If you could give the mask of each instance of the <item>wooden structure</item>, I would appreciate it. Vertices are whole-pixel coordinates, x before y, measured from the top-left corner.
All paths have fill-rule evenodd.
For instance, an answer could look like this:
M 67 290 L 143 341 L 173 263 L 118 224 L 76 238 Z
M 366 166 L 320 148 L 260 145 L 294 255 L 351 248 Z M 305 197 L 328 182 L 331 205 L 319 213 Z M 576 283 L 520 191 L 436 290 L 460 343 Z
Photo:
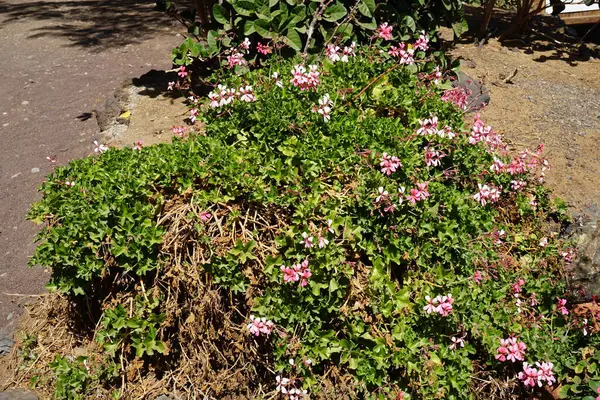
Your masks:
M 582 0 L 565 1 L 565 8 L 559 15 L 562 20 L 568 25 L 585 24 L 597 23 L 600 22 L 600 9 L 597 3 L 587 7 Z M 546 13 L 551 13 L 552 9 L 551 7 L 546 9 Z M 546 4 L 550 6 L 550 0 L 546 0 Z

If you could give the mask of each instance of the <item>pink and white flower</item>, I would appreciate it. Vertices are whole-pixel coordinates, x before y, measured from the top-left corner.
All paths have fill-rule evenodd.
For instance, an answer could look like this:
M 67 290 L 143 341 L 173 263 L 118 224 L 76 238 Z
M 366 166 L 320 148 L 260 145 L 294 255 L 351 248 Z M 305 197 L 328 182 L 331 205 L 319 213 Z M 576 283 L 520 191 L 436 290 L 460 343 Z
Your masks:
M 453 342 L 449 347 L 450 350 L 454 350 L 458 348 L 459 346 L 464 348 L 465 344 L 464 337 L 453 337 L 455 336 L 451 337 L 451 341 Z
M 142 150 L 143 146 L 143 144 L 142 140 L 138 140 L 133 148 L 134 151 L 138 151 Z
M 445 154 L 439 151 L 435 150 L 435 148 L 426 147 L 425 150 L 425 160 L 427 167 L 432 167 L 430 166 L 436 167 L 441 165 L 441 159 L 446 156 L 445 155 Z
M 184 136 L 186 132 L 186 128 L 183 126 L 173 126 L 171 130 L 173 134 L 180 137 L 184 137 Z
M 523 362 L 523 371 L 518 373 L 518 378 L 522 381 L 525 386 L 535 387 L 538 382 L 538 373 L 537 369 L 532 367 L 527 362 Z
M 257 43 L 257 52 L 261 54 L 266 55 L 270 54 L 272 52 L 272 48 L 268 45 L 263 45 L 261 42 Z
M 293 67 L 292 72 L 293 77 L 290 81 L 294 86 L 298 87 L 302 90 L 314 90 L 318 86 L 320 82 L 318 69 L 317 65 L 310 65 L 308 72 L 305 67 L 301 65 L 297 65 Z
M 228 68 L 231 69 L 238 65 L 241 66 L 247 65 L 247 61 L 244 57 L 243 53 L 239 52 L 234 52 L 234 53 L 227 56 Z
M 247 326 L 247 328 L 252 335 L 258 336 L 262 334 L 268 337 L 271 333 L 274 327 L 274 323 L 266 318 L 257 318 L 252 315 L 250 317 L 250 322 Z
M 181 66 L 178 70 L 178 75 L 179 77 L 184 78 L 188 75 L 188 71 L 186 71 L 186 67 L 185 66 Z
M 400 161 L 397 156 L 391 156 L 384 152 L 381 157 L 380 162 L 381 172 L 389 176 L 394 172 L 399 168 L 403 167 Z
M 103 153 L 107 151 L 108 151 L 109 148 L 105 145 L 100 143 L 96 140 L 93 141 L 94 149 L 94 153 L 102 154 Z
M 429 47 L 429 39 L 425 33 L 423 30 L 420 36 L 415 43 L 414 47 L 415 49 L 419 49 L 425 51 L 427 51 Z
M 565 299 L 558 299 L 557 306 L 557 310 L 563 315 L 568 315 L 569 313 L 568 309 L 566 307 L 567 300 Z
M 392 33 L 393 27 L 391 26 L 386 22 L 380 25 L 377 29 L 376 34 L 379 38 L 381 38 L 385 40 L 391 40 L 393 36 L 392 37 Z
M 301 239 L 300 244 L 305 244 L 303 245 L 307 248 L 312 248 L 313 246 L 313 236 L 309 235 L 307 232 L 303 232 L 301 236 L 302 236 L 302 241 Z
M 477 201 L 484 207 L 487 203 L 496 203 L 499 199 L 500 194 L 500 190 L 493 185 L 489 186 L 485 184 L 478 184 L 479 192 L 472 197 Z
M 423 120 L 419 119 L 419 122 L 421 126 L 417 131 L 417 134 L 422 135 L 428 135 L 437 134 L 438 132 L 438 120 L 437 116 L 432 116 L 432 117 L 424 119 Z
M 253 87 L 248 85 L 244 87 L 240 87 L 239 91 L 241 95 L 239 100 L 246 102 L 253 102 L 257 100 L 257 99 L 253 91 Z
M 497 349 L 497 353 L 494 358 L 503 362 L 508 360 L 514 362 L 519 361 L 523 361 L 525 353 L 527 347 L 524 342 L 519 341 L 514 337 L 510 337 L 506 339 L 501 339 L 501 344 Z
M 328 94 L 326 94 L 321 98 L 320 98 L 318 102 L 319 102 L 318 106 L 313 106 L 312 111 L 313 112 L 315 112 L 319 114 L 323 117 L 324 121 L 324 122 L 328 122 L 330 119 L 330 113 L 332 109 L 333 105 L 333 101 L 330 98 Z

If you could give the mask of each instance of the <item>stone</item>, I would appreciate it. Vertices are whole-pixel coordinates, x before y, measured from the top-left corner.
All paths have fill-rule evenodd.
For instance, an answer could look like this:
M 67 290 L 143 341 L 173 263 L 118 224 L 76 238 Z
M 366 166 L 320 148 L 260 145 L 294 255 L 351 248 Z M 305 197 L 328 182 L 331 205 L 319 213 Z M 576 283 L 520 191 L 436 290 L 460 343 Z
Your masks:
M 26 389 L 12 389 L 4 392 L 0 392 L 0 400 L 38 400 L 38 397 L 32 392 Z
M 489 104 L 490 100 L 489 90 L 482 85 L 481 82 L 473 78 L 462 72 L 458 72 L 456 80 L 452 82 L 453 87 L 460 87 L 464 89 L 469 93 L 468 100 L 468 111 L 472 112 L 479 110 L 488 104 Z
M 578 250 L 578 254 L 576 260 L 568 267 L 570 285 L 573 289 L 573 294 L 576 298 L 578 302 L 585 302 L 591 300 L 592 296 L 596 296 L 600 297 L 600 209 L 596 204 L 592 204 L 584 209 L 582 213 L 573 217 L 574 221 L 566 230 L 567 237 L 573 241 Z
M 13 346 L 14 342 L 12 339 L 5 337 L 4 338 L 0 336 L 0 356 L 5 355 L 9 353 L 12 346 Z
M 155 398 L 155 400 L 180 400 L 180 397 L 170 394 L 164 395 L 164 394 Z
M 33 169 L 32 167 L 31 173 L 35 174 L 40 172 L 40 168 L 34 167 Z

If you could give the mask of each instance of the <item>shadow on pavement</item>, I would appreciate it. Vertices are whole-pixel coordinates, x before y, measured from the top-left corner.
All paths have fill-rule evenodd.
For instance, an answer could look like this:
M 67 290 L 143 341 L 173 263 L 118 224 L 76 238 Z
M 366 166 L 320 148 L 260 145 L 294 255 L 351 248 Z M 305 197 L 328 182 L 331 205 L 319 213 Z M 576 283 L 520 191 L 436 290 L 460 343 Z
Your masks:
M 117 47 L 129 44 L 141 42 L 154 33 L 164 31 L 168 28 L 176 26 L 174 21 L 165 14 L 153 10 L 154 2 L 147 0 L 99 0 L 11 2 L 0 0 L 0 30 L 8 28 L 11 23 L 29 21 L 47 21 L 47 25 L 36 24 L 32 26 L 30 38 L 49 37 L 66 38 L 71 41 L 71 45 L 89 48 L 102 48 Z

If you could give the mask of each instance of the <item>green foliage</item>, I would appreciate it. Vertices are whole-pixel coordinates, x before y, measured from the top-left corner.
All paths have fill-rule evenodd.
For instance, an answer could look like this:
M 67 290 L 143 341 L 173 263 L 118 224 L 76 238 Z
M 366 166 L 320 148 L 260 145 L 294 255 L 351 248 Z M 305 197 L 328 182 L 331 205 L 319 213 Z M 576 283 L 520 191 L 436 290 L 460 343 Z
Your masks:
M 115 364 L 110 362 L 98 366 L 92 369 L 88 363 L 88 357 L 80 356 L 74 359 L 70 359 L 57 355 L 54 362 L 50 363 L 50 367 L 55 375 L 56 380 L 54 397 L 59 400 L 81 400 L 89 398 L 89 393 L 96 387 L 101 384 L 109 384 L 118 374 L 118 370 Z
M 161 300 L 158 298 L 139 296 L 134 301 L 135 310 L 132 310 L 131 317 L 121 303 L 116 307 L 105 311 L 101 323 L 101 328 L 98 332 L 97 337 L 98 342 L 103 344 L 105 351 L 110 355 L 114 355 L 123 345 L 130 345 L 135 351 L 135 357 L 141 357 L 145 355 L 152 356 L 156 352 L 164 354 L 166 351 L 165 343 L 161 341 L 157 338 L 160 325 L 164 320 L 164 315 L 154 313 L 154 309 L 158 308 Z
M 294 52 L 305 50 L 318 51 L 325 43 L 354 40 L 360 44 L 369 42 L 374 35 L 378 25 L 385 22 L 395 26 L 394 36 L 402 41 L 413 37 L 422 31 L 435 32 L 437 27 L 444 24 L 453 27 L 456 35 L 461 35 L 467 28 L 463 15 L 462 4 L 459 0 L 423 1 L 330 0 L 302 2 L 295 0 L 226 0 L 213 5 L 213 17 L 215 29 L 207 31 L 206 41 L 199 41 L 189 37 L 173 51 L 173 62 L 178 65 L 187 65 L 196 59 L 209 59 L 223 54 L 229 49 L 239 44 L 247 36 L 254 42 L 270 42 L 287 46 Z M 170 1 L 169 8 L 162 7 L 158 9 L 174 11 L 177 7 Z M 197 23 L 192 14 L 191 24 Z
M 112 149 L 99 157 L 75 161 L 55 171 L 42 188 L 45 197 L 33 207 L 29 217 L 46 223 L 33 261 L 53 269 L 52 284 L 68 294 L 93 293 L 94 284 L 111 275 L 125 274 L 135 282 L 148 282 L 148 273 L 160 277 L 171 258 L 158 251 L 164 230 L 157 222 L 167 198 L 188 195 L 199 208 L 231 210 L 229 219 L 240 222 L 245 216 L 231 206 L 249 203 L 262 210 L 280 210 L 288 219 L 288 228 L 276 231 L 274 243 L 238 240 L 223 253 L 214 253 L 199 269 L 226 291 L 246 294 L 254 314 L 273 321 L 281 333 L 272 335 L 275 374 L 293 377 L 306 389 L 318 391 L 332 366 L 352 376 L 361 398 L 396 395 L 403 389 L 415 398 L 471 399 L 478 383 L 475 374 L 501 379 L 513 378 L 521 367 L 494 359 L 501 340 L 514 335 L 527 344 L 526 362 L 551 361 L 558 379 L 569 385 L 569 399 L 593 395 L 588 388 L 597 378 L 585 349 L 598 345 L 596 337 L 584 337 L 575 320 L 556 312 L 556 299 L 566 297 L 560 244 L 543 223 L 549 214 L 565 210 L 561 203 L 551 204 L 547 192 L 530 174 L 489 173 L 496 157 L 509 164 L 511 155 L 493 151 L 481 143 L 471 145 L 461 110 L 440 98 L 447 86 L 423 78 L 433 71 L 434 63 L 423 58 L 412 66 L 399 66 L 384 53 L 366 49 L 358 56 L 336 64 L 310 59 L 305 62 L 319 64 L 320 82 L 316 91 L 303 91 L 289 83 L 291 67 L 303 60 L 274 61 L 269 67 L 235 75 L 210 77 L 210 82 L 234 88 L 252 84 L 258 101 L 247 103 L 238 100 L 219 109 L 204 108 L 204 134 L 140 150 Z M 167 327 L 161 297 L 138 292 L 133 305 L 118 305 L 105 311 L 98 337 L 110 354 L 130 343 L 138 357 L 165 352 L 158 331 Z M 415 203 L 395 200 L 395 211 L 386 210 L 376 199 L 380 188 L 397 200 L 400 187 L 408 193 L 421 182 L 428 182 L 429 197 Z M 284 283 L 281 268 L 307 260 L 312 273 L 304 288 L 297 283 Z M 416 134 L 420 121 L 433 115 L 457 134 L 456 138 Z M 454 298 L 453 312 L 446 317 L 425 313 L 426 296 L 450 295 Z M 500 203 L 482 205 L 473 199 L 480 183 L 503 188 Z M 84 387 L 86 380 L 80 368 L 60 363 L 69 386 Z M 403 166 L 388 176 L 380 171 L 382 153 L 398 157 Z M 326 93 L 333 102 L 330 122 L 311 110 Z M 200 245 L 213 246 L 208 228 L 210 221 L 196 225 Z M 438 166 L 427 166 L 424 155 L 427 147 L 445 153 Z M 529 182 L 523 192 L 509 189 L 514 178 Z M 309 249 L 301 243 L 303 232 L 314 237 L 315 245 Z M 520 278 L 525 282 L 517 302 L 513 286 Z M 515 395 L 530 390 L 517 383 L 508 389 Z M 464 338 L 465 346 L 451 349 L 452 338 Z M 264 245 L 277 250 L 265 258 L 259 250 Z M 271 77 L 277 71 L 284 86 L 279 88 Z M 501 229 L 507 234 L 499 242 L 493 235 Z M 329 240 L 325 247 L 316 246 L 319 237 Z M 478 284 L 472 277 L 480 271 L 483 281 Z M 586 359 L 584 370 L 576 365 Z M 274 390 L 272 380 L 263 384 Z

